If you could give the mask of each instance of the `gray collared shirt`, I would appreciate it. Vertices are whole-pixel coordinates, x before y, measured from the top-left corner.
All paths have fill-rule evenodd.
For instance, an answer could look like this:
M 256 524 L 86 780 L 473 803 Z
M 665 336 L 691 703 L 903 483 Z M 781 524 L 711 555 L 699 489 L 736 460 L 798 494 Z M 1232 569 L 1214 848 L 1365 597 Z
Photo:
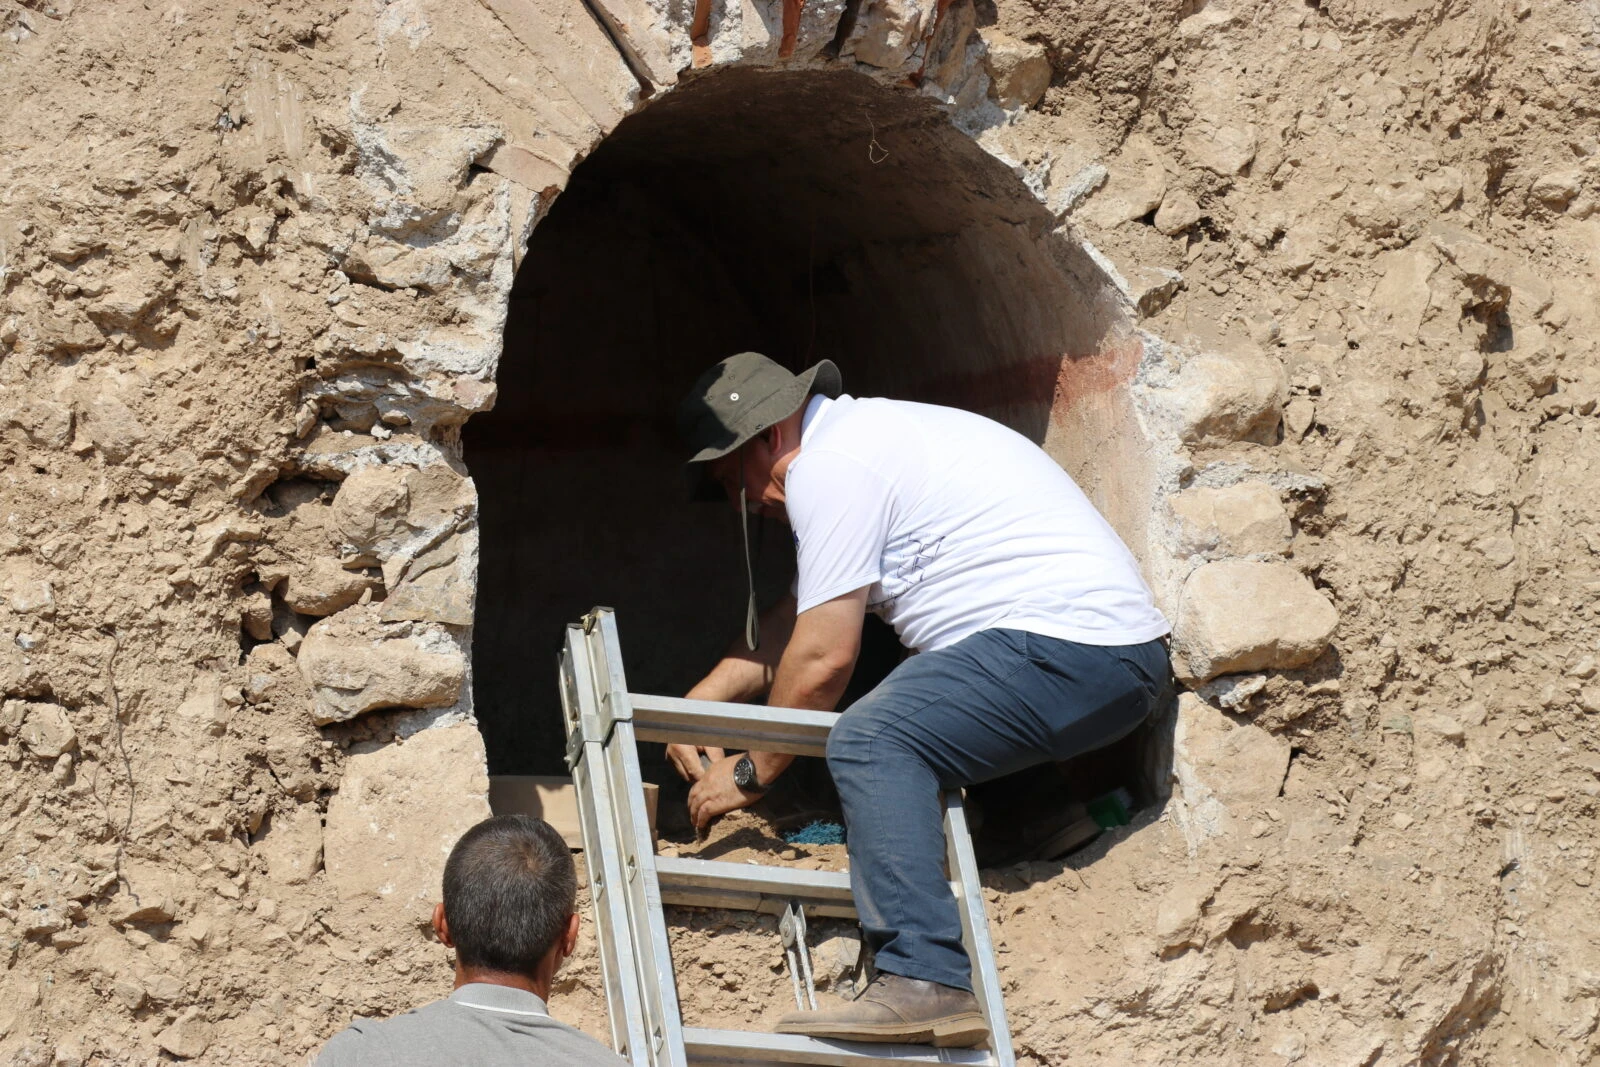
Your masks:
M 329 1040 L 315 1061 L 315 1067 L 524 1067 L 556 1067 L 560 1065 L 595 1065 L 599 1067 L 628 1067 L 626 1061 L 586 1034 L 551 1018 L 543 1000 L 530 992 L 497 985 L 474 983 L 457 988 L 449 997 L 387 1020 L 354 1019 L 349 1027 Z

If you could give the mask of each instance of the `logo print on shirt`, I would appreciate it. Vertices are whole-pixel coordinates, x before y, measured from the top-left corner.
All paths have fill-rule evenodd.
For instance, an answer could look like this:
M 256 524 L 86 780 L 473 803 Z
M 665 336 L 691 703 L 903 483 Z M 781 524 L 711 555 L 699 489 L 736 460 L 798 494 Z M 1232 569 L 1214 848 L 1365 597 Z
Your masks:
M 880 584 L 885 594 L 884 599 L 870 606 L 875 608 L 885 606 L 891 603 L 925 578 L 927 569 L 936 560 L 944 539 L 942 535 L 938 537 L 912 536 L 886 554 L 885 564 L 889 575 Z

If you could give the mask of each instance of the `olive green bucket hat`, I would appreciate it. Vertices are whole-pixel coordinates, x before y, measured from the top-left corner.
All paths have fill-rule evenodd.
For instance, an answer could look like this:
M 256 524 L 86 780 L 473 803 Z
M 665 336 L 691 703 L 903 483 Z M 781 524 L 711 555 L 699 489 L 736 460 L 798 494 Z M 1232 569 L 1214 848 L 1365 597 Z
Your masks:
M 834 362 L 824 359 L 797 376 L 758 352 L 743 352 L 720 361 L 702 375 L 680 405 L 678 413 L 678 431 L 692 451 L 689 463 L 702 463 L 729 454 L 760 433 L 797 411 L 814 391 L 832 398 L 841 394 L 841 376 Z
M 720 361 L 702 375 L 678 407 L 678 430 L 691 452 L 689 460 L 692 499 L 719 499 L 723 492 L 707 476 L 702 464 L 732 453 L 759 434 L 799 410 L 813 392 L 833 398 L 840 394 L 842 382 L 837 366 L 829 360 L 822 360 L 797 376 L 758 352 L 743 352 Z M 753 652 L 760 642 L 749 535 L 748 509 L 741 469 L 740 520 L 748 591 L 745 640 Z

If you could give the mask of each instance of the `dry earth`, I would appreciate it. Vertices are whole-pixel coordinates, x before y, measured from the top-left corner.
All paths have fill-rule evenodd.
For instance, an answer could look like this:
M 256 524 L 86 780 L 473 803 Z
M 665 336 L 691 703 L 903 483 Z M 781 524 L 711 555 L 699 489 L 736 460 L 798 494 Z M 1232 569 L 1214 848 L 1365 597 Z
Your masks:
M 1144 331 L 1146 359 L 1245 383 L 1189 417 L 1150 513 L 1152 575 L 1179 626 L 1195 690 L 1181 706 L 1171 800 L 1068 861 L 989 872 L 985 882 L 1022 1063 L 1581 1064 L 1600 1051 L 1600 920 L 1595 897 L 1600 691 L 1600 6 L 1511 0 L 1152 3 L 1005 0 L 944 11 L 990 72 L 958 106 L 1120 274 Z M 592 20 L 538 30 L 559 4 L 0 1 L 0 672 L 0 1061 L 14 1064 L 299 1063 L 354 1013 L 394 1013 L 443 993 L 448 957 L 422 933 L 443 848 L 488 808 L 466 663 L 476 557 L 475 495 L 458 450 L 460 423 L 492 402 L 494 360 L 519 244 L 570 168 L 640 97 L 639 84 Z M 695 1017 L 751 1023 L 790 997 L 770 920 L 697 916 L 677 947 L 686 1003 Z M 889 45 L 927 30 L 927 7 L 873 0 L 861 24 L 894 30 L 857 54 L 896 81 L 921 68 Z M 746 51 L 679 40 L 633 61 L 661 86 L 690 63 L 779 62 L 745 27 Z M 585 953 L 562 978 L 556 1012 L 603 1034 L 595 957 Z M 1259 636 L 1229 634 L 1280 589 L 1294 609 Z M 801 22 L 801 59 L 833 35 Z

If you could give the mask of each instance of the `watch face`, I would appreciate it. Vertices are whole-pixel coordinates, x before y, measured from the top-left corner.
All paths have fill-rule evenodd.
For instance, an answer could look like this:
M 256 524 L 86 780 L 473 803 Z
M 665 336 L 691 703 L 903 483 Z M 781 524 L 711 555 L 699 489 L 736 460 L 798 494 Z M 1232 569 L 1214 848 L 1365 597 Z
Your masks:
M 741 757 L 736 763 L 734 770 L 734 782 L 740 789 L 749 789 L 755 778 L 753 763 L 748 757 Z

